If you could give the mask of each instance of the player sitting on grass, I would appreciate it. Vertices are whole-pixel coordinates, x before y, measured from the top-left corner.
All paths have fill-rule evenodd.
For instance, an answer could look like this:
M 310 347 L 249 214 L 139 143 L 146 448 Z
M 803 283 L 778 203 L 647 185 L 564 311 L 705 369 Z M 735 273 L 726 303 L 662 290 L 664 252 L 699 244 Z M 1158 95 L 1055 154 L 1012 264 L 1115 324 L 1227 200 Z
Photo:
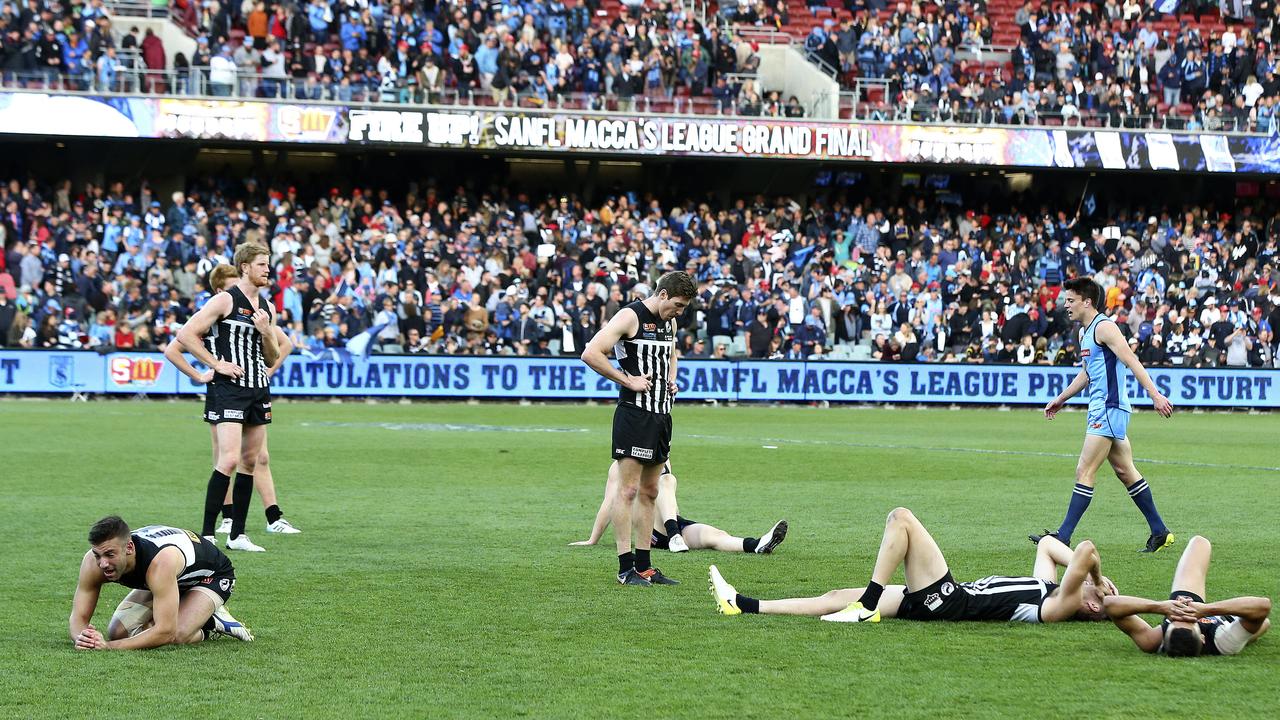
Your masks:
M 106 649 L 119 650 L 145 649 L 172 644 L 189 644 L 224 635 L 247 641 L 254 639 L 248 628 L 234 619 L 224 607 L 236 583 L 232 561 L 213 544 L 191 531 L 168 526 L 152 525 L 134 531 L 118 516 L 108 516 L 94 525 L 88 534 L 91 547 L 82 560 L 69 626 L 76 650 Z M 113 613 L 105 638 L 91 623 L 102 585 L 114 582 L 132 588 Z
M 1100 558 L 1092 542 L 1082 541 L 1074 552 L 1053 537 L 1045 537 L 1038 545 L 1032 577 L 991 576 L 969 583 L 955 583 L 942 552 L 919 520 L 905 507 L 890 512 L 870 584 L 865 588 L 834 590 L 820 597 L 766 601 L 742 596 L 724 580 L 714 565 L 710 567 L 711 588 L 719 611 L 727 615 L 750 613 L 819 616 L 824 620 L 839 622 L 879 622 L 882 617 L 927 621 L 940 620 L 1014 620 L 1035 623 L 1104 619 L 1103 596 L 1115 593 L 1114 585 L 1101 575 Z M 904 570 L 907 585 L 887 585 L 900 565 Z M 1060 585 L 1057 578 L 1057 566 L 1067 567 Z
M 689 520 L 679 515 L 676 493 L 678 483 L 668 461 L 660 474 L 654 526 L 651 531 L 653 548 L 681 552 L 693 549 L 710 549 L 728 552 L 771 553 L 785 538 L 788 528 L 786 520 L 780 520 L 767 532 L 759 538 L 740 538 L 707 524 Z M 609 471 L 604 498 L 598 511 L 590 536 L 587 540 L 569 543 L 574 546 L 596 545 L 610 523 L 611 501 L 616 493 L 618 464 L 615 460 Z
M 1118 627 L 1127 634 L 1142 651 L 1176 657 L 1207 655 L 1234 655 L 1269 630 L 1270 599 L 1265 597 L 1239 597 L 1212 603 L 1205 603 L 1206 580 L 1211 554 L 1211 542 L 1200 536 L 1194 536 L 1186 547 L 1176 569 L 1169 600 L 1159 601 L 1119 595 L 1105 598 L 1105 611 Z M 1166 616 L 1158 627 L 1153 627 L 1139 617 L 1139 612 Z

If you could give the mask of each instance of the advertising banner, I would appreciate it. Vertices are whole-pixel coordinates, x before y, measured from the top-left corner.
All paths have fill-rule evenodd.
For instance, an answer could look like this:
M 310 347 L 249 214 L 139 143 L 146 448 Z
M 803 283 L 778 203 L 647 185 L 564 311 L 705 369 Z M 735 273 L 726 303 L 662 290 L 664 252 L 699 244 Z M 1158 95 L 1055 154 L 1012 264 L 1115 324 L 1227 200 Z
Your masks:
M 687 360 L 678 364 L 679 400 L 764 401 L 883 403 L 1001 404 L 1043 405 L 1069 384 L 1079 370 L 1073 367 L 1001 365 Z M 418 397 L 513 399 L 613 399 L 618 389 L 575 358 L 533 358 L 441 356 L 384 356 L 311 359 L 294 355 L 271 380 L 275 396 Z M 109 393 L 202 394 L 205 388 L 181 375 L 157 353 L 112 353 L 105 356 L 88 352 L 0 351 L 0 393 L 105 392 Z M 1280 408 L 1280 370 L 1152 368 L 1148 370 L 1159 388 L 1177 407 Z M 1151 400 L 1127 374 L 1127 392 L 1135 406 L 1150 406 Z

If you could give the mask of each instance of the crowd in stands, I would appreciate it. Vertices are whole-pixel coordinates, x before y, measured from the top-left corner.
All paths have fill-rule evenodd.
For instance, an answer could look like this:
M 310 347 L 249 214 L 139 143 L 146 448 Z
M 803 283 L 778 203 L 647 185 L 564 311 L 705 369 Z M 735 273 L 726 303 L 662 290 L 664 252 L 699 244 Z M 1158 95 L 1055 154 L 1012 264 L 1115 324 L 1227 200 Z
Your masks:
M 697 279 L 698 300 L 680 320 L 679 351 L 685 357 L 821 358 L 860 347 L 874 360 L 1074 364 L 1078 349 L 1060 297 L 1065 279 L 1093 276 L 1105 289 L 1105 305 L 1144 362 L 1154 365 L 1275 367 L 1280 216 L 1241 200 L 1229 207 L 1161 204 L 1115 212 L 1102 208 L 1088 226 L 1062 207 L 989 209 L 990 197 L 958 208 L 922 194 L 895 203 L 822 195 L 804 205 L 788 197 L 742 197 L 723 207 L 708 199 L 666 202 L 621 191 L 588 205 L 575 198 L 425 186 L 394 198 L 386 189 L 333 188 L 305 198 L 293 187 L 207 179 L 185 192 L 157 193 L 145 183 L 48 187 L 15 179 L 0 188 L 0 339 L 6 347 L 153 349 L 172 341 L 177 328 L 210 296 L 205 277 L 243 242 L 269 245 L 275 270 L 269 298 L 301 354 L 317 358 L 330 351 L 458 354 L 576 355 L 602 324 L 667 270 L 685 269 Z
M 63 3 L 10 1 L 0 5 L 0 71 L 6 80 L 34 75 L 75 88 L 121 88 L 127 81 L 157 92 L 254 95 L 347 101 L 428 102 L 462 96 L 478 102 L 540 104 L 578 103 L 586 107 L 631 108 L 635 98 L 697 97 L 716 101 L 725 111 L 756 115 L 803 116 L 804 102 L 763 92 L 750 77 L 760 63 L 757 47 L 734 34 L 740 27 L 784 27 L 790 20 L 784 0 L 725 2 L 705 25 L 679 2 L 627 2 L 619 14 L 597 16 L 598 1 L 506 0 L 491 3 L 330 1 L 264 3 L 179 0 L 174 12 L 200 34 L 194 54 L 168 58 L 158 36 L 134 30 L 117 37 L 102 0 Z M 1092 3 L 1028 0 L 1013 17 L 1021 33 L 1006 62 L 983 62 L 992 41 L 992 22 L 984 1 L 900 2 L 887 7 L 883 0 L 849 0 L 848 14 L 813 27 L 804 48 L 847 80 L 884 80 L 887 95 L 874 112 L 881 118 L 1020 124 L 1093 122 L 1115 126 L 1159 126 L 1172 113 L 1193 129 L 1280 132 L 1276 109 L 1280 78 L 1277 74 L 1280 2 L 1262 0 L 1228 12 L 1241 15 L 1221 33 L 1184 21 L 1172 30 L 1156 28 L 1166 3 L 1107 0 Z M 169 75 L 132 81 L 120 54 L 135 48 L 138 65 Z M 1202 10 L 1193 0 L 1183 10 Z

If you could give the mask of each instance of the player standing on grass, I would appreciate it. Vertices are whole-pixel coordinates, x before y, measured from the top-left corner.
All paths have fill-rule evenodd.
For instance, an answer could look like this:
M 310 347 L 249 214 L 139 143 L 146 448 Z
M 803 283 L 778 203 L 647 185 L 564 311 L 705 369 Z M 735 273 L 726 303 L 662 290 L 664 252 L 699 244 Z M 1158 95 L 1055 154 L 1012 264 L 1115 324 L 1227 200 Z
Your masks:
M 265 426 L 271 422 L 271 402 L 268 367 L 274 364 L 280 355 L 269 305 L 261 302 L 260 289 L 269 286 L 269 251 L 260 245 L 245 244 L 236 249 L 233 262 L 240 279 L 227 292 L 217 294 L 181 328 L 177 338 L 186 351 L 213 370 L 214 376 L 208 386 L 209 398 L 205 421 L 216 426 L 219 454 L 207 487 L 202 534 L 211 538 L 232 473 L 236 475 L 233 491 L 233 521 L 226 547 L 230 549 L 262 552 L 263 548 L 253 543 L 244 533 L 254 482 L 253 476 L 265 436 Z M 206 333 L 212 336 L 213 353 L 203 344 Z
M 618 484 L 611 511 L 619 563 L 617 581 L 626 585 L 677 584 L 650 565 L 651 535 L 659 477 L 670 452 L 672 428 L 671 407 L 676 391 L 675 318 L 684 312 L 697 292 L 691 275 L 678 271 L 664 274 L 657 283 L 655 295 L 626 305 L 594 336 L 581 355 L 583 361 L 596 372 L 621 386 L 613 423 L 613 457 L 618 463 Z M 607 357 L 611 349 L 622 370 L 614 368 Z M 638 531 L 632 552 L 632 529 Z
M 1081 323 L 1080 350 L 1082 369 L 1068 387 L 1044 407 L 1044 415 L 1051 421 L 1069 399 L 1087 388 L 1090 395 L 1085 441 L 1077 464 L 1075 485 L 1066 515 L 1055 535 L 1067 545 L 1093 497 L 1097 471 L 1105 458 L 1149 524 L 1150 535 L 1142 552 L 1153 553 L 1171 545 L 1175 539 L 1158 513 L 1149 485 L 1134 466 L 1132 448 L 1126 436 L 1131 410 L 1121 364 L 1127 367 L 1152 399 L 1156 412 L 1167 419 L 1173 412 L 1173 405 L 1158 389 L 1114 321 L 1100 312 L 1102 288 L 1090 278 L 1074 278 L 1064 284 L 1064 306 L 1071 320 Z
M 919 520 L 907 508 L 897 508 L 889 514 L 870 582 L 865 588 L 835 590 L 818 597 L 767 601 L 739 595 L 712 564 L 709 570 L 711 588 L 719 612 L 726 615 L 749 613 L 818 616 L 827 621 L 879 623 L 882 617 L 924 621 L 992 620 L 1049 623 L 1076 619 L 1094 621 L 1104 620 L 1103 597 L 1116 592 L 1113 584 L 1101 574 L 1101 560 L 1092 542 L 1082 541 L 1074 552 L 1052 537 L 1045 537 L 1038 545 L 1032 576 L 991 576 L 972 582 L 956 583 L 940 548 Z M 905 585 L 888 585 L 900 566 L 904 571 Z M 1057 574 L 1058 565 L 1066 568 L 1059 585 Z
M 301 532 L 283 517 L 283 512 L 279 507 L 270 464 L 267 435 L 265 427 L 262 448 L 253 474 L 255 487 L 263 503 L 267 522 L 266 529 L 269 533 L 296 534 Z M 180 343 L 169 343 L 164 352 L 167 359 L 181 372 L 197 383 L 206 385 L 213 380 L 213 370 L 198 371 L 187 361 L 181 350 Z M 229 291 L 238 278 L 235 268 L 229 265 L 218 265 L 210 273 L 209 286 L 214 293 Z M 272 328 L 279 348 L 279 357 L 268 369 L 268 377 L 273 376 L 283 364 L 294 348 L 286 333 L 277 325 Z M 232 492 L 229 485 L 222 504 L 223 521 L 216 529 L 217 534 L 229 534 L 234 513 Z M 218 462 L 219 451 L 216 425 L 210 424 L 214 465 Z M 210 410 L 211 393 L 205 393 L 205 417 Z M 206 348 L 215 353 L 211 335 L 205 338 Z
M 88 536 L 91 547 L 82 560 L 69 623 L 70 635 L 77 649 L 139 650 L 171 644 L 189 644 L 224 635 L 247 641 L 254 640 L 250 630 L 230 615 L 225 606 L 236 584 L 233 563 L 213 544 L 190 531 L 156 524 L 133 531 L 119 516 L 109 516 L 95 523 Z M 105 636 L 91 624 L 103 584 L 114 582 L 132 588 L 113 613 Z
M 788 528 L 787 520 L 780 520 L 759 538 L 739 538 L 708 524 L 689 520 L 680 515 L 676 497 L 678 482 L 668 463 L 664 464 L 659 480 L 659 489 L 655 504 L 656 509 L 651 534 L 651 548 L 666 549 L 672 552 L 685 552 L 691 549 L 710 549 L 728 552 L 742 552 L 769 555 L 785 539 Z M 619 463 L 615 461 L 610 467 L 603 499 L 588 540 L 569 543 L 573 546 L 588 546 L 597 544 L 610 522 L 613 500 L 617 493 Z
M 1129 636 L 1142 651 L 1176 657 L 1207 655 L 1234 655 L 1269 630 L 1270 599 L 1265 597 L 1239 597 L 1206 604 L 1206 581 L 1212 547 L 1207 539 L 1196 535 L 1189 541 L 1176 569 L 1168 601 L 1156 601 L 1126 596 L 1105 597 L 1105 609 L 1116 625 Z M 1161 614 L 1167 618 L 1157 627 L 1152 627 L 1139 617 L 1139 613 Z

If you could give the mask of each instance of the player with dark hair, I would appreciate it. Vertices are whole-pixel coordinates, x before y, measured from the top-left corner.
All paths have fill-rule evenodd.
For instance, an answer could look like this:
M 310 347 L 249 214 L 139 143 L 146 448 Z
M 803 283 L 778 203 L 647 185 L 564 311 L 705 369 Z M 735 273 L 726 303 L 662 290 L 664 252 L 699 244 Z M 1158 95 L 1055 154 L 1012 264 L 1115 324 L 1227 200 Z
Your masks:
M 1106 459 L 1149 524 L 1150 535 L 1142 552 L 1155 553 L 1171 545 L 1175 539 L 1158 512 L 1148 483 L 1135 467 L 1127 429 L 1132 408 L 1125 387 L 1125 375 L 1119 366 L 1126 366 L 1152 399 L 1155 411 L 1166 419 L 1173 414 L 1173 405 L 1159 390 L 1131 349 L 1116 323 L 1102 312 L 1102 288 L 1090 278 L 1074 278 L 1064 284 L 1063 303 L 1071 320 L 1081 323 L 1080 356 L 1083 367 L 1067 388 L 1044 407 L 1045 417 L 1052 420 L 1069 399 L 1088 388 L 1089 396 L 1086 436 L 1075 473 L 1075 484 L 1067 512 L 1058 530 L 1051 533 L 1068 545 L 1078 523 L 1092 500 L 1098 469 Z
M 283 517 L 283 511 L 279 508 L 270 462 L 267 433 L 264 427 L 262 446 L 253 474 L 254 486 L 262 500 L 267 521 L 266 531 L 270 533 L 295 534 L 302 532 Z M 164 355 L 178 370 L 199 384 L 211 383 L 214 374 L 212 370 L 198 371 L 188 362 L 182 352 L 180 343 L 172 342 L 165 346 Z M 218 265 L 210 272 L 209 287 L 213 293 L 229 291 L 239 278 L 231 265 Z M 279 358 L 267 369 L 268 377 L 274 376 L 295 347 L 286 334 L 278 325 L 272 327 L 279 349 Z M 222 504 L 222 522 L 216 529 L 217 534 L 230 534 L 234 512 L 232 491 L 229 485 Z M 215 467 L 219 457 L 217 425 L 209 424 Z M 210 402 L 213 393 L 206 393 L 204 413 L 206 418 L 211 409 Z M 206 347 L 212 352 L 216 352 L 211 337 L 205 337 Z
M 212 543 L 190 531 L 158 524 L 133 530 L 118 516 L 107 516 L 91 527 L 88 537 L 91 549 L 83 556 L 69 624 L 69 633 L 77 649 L 136 650 L 171 644 L 189 644 L 223 635 L 246 641 L 254 640 L 250 630 L 231 616 L 225 606 L 235 586 L 235 575 L 231 560 Z M 132 588 L 113 613 L 105 636 L 91 624 L 103 584 L 114 582 Z
M 688 273 L 676 271 L 661 276 L 653 295 L 626 305 L 592 338 L 580 357 L 589 367 L 621 387 L 613 421 L 613 459 L 619 462 L 617 491 L 611 507 L 618 559 L 618 582 L 627 585 L 677 584 L 650 565 L 650 528 L 653 524 L 660 473 L 669 456 L 672 430 L 671 407 L 676 392 L 675 319 L 683 313 L 696 295 L 695 283 Z M 610 350 L 621 367 L 616 369 L 608 360 Z M 632 552 L 632 530 L 638 531 Z
M 788 528 L 787 520 L 780 520 L 759 538 L 737 537 L 711 525 L 689 520 L 680 515 L 676 495 L 678 481 L 672 472 L 669 461 L 663 468 L 659 481 L 659 491 L 655 502 L 656 510 L 651 533 L 651 548 L 682 552 L 692 549 L 709 549 L 730 552 L 743 552 L 769 555 L 785 538 Z M 619 463 L 615 461 L 610 467 L 604 495 L 588 539 L 571 543 L 571 547 L 596 545 L 610 522 L 612 506 L 619 481 Z
M 230 290 L 213 296 L 178 332 L 177 339 L 186 351 L 213 370 L 205 421 L 217 427 L 219 455 L 207 486 L 202 535 L 211 538 L 232 473 L 236 475 L 233 491 L 233 521 L 226 548 L 260 552 L 264 549 L 253 543 L 244 533 L 254 482 L 253 475 L 265 435 L 265 425 L 271 423 L 271 401 L 268 368 L 278 360 L 280 354 L 269 304 L 261 302 L 260 291 L 269 285 L 270 251 L 259 245 L 246 243 L 237 248 L 233 261 L 240 278 Z M 203 338 L 211 333 L 213 352 L 205 345 Z
M 990 576 L 973 582 L 957 583 L 934 539 L 910 510 L 898 507 L 889 514 L 871 580 L 865 588 L 834 590 L 818 597 L 777 600 L 760 600 L 738 594 L 713 564 L 709 571 L 711 589 L 719 612 L 726 615 L 747 613 L 819 616 L 826 621 L 879 623 L 882 617 L 924 621 L 996 620 L 1047 623 L 1071 620 L 1103 620 L 1103 597 L 1116 592 L 1113 584 L 1101 574 L 1101 560 L 1092 542 L 1082 541 L 1074 552 L 1053 537 L 1045 537 L 1038 545 L 1032 576 Z M 888 584 L 900 566 L 905 573 L 905 585 Z M 1066 568 L 1060 584 L 1056 573 L 1059 565 Z
M 1159 601 L 1120 595 L 1104 598 L 1105 609 L 1118 628 L 1125 632 L 1142 651 L 1176 657 L 1238 654 L 1245 646 L 1261 637 L 1269 628 L 1270 599 L 1265 597 L 1240 597 L 1209 603 L 1205 601 L 1207 572 L 1210 564 L 1211 543 L 1202 536 L 1195 536 L 1189 542 L 1176 568 L 1169 600 Z M 1139 617 L 1140 612 L 1166 616 L 1159 626 L 1153 627 Z

